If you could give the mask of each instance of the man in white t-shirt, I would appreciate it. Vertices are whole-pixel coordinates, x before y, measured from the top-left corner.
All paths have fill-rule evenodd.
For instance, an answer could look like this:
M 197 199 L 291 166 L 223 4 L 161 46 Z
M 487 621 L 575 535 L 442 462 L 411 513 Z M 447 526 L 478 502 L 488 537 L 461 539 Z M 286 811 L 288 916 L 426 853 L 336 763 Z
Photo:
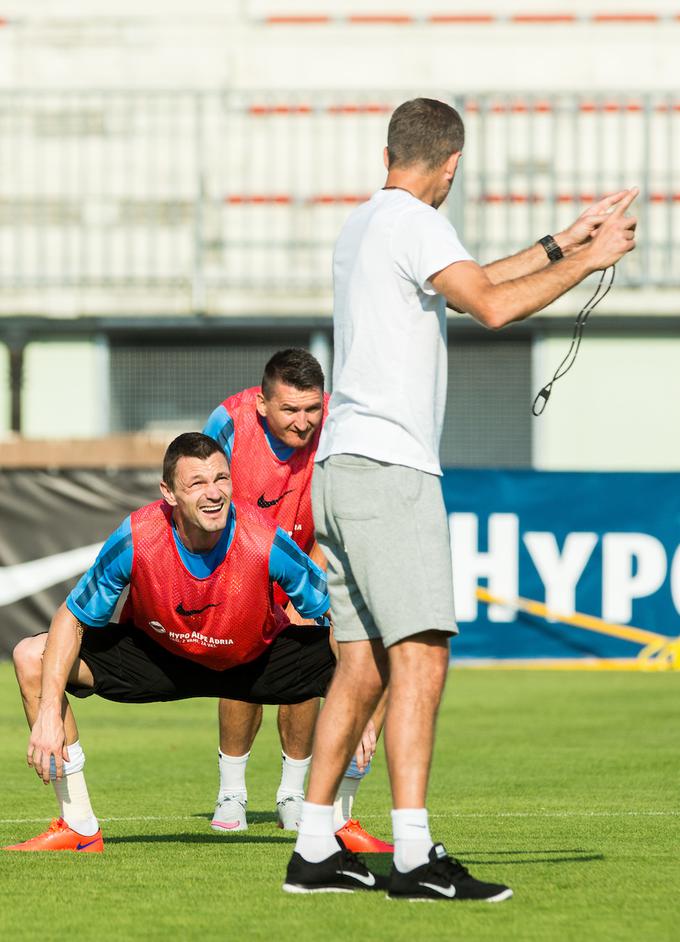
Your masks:
M 605 196 L 566 229 L 511 257 L 480 267 L 467 253 L 449 222 L 436 211 L 449 192 L 462 151 L 465 130 L 457 112 L 442 102 L 420 98 L 402 104 L 391 117 L 385 159 L 388 174 L 385 187 L 353 212 L 341 231 L 334 251 L 334 387 L 328 417 L 318 446 L 312 491 L 316 538 L 328 561 L 329 592 L 340 656 L 336 672 L 317 726 L 308 791 L 284 889 L 294 893 L 378 888 L 382 882 L 334 839 L 332 798 L 366 722 L 390 677 L 384 741 L 393 796 L 394 861 L 387 895 L 398 898 L 505 900 L 513 894 L 508 886 L 480 881 L 430 837 L 426 798 L 436 716 L 447 672 L 450 636 L 456 633 L 449 537 L 440 484 L 439 446 L 446 392 L 446 305 L 469 314 L 493 330 L 537 312 L 594 272 L 615 263 L 634 246 L 635 220 L 623 215 L 637 193 L 636 189 Z

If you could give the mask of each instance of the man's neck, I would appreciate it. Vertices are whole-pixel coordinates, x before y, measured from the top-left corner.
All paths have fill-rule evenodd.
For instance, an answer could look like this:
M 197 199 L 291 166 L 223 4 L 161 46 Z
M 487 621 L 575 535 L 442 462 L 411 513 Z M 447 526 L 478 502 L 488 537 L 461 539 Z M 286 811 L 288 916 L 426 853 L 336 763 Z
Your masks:
M 405 170 L 394 170 L 389 172 L 383 189 L 388 189 L 393 188 L 405 190 L 417 199 L 421 200 L 428 205 L 432 205 L 436 194 L 436 181 L 432 178 Z
M 191 527 L 187 529 L 175 510 L 173 513 L 173 520 L 177 534 L 182 544 L 189 553 L 206 553 L 214 549 L 222 537 L 224 530 L 209 532 L 204 531 L 197 527 Z
M 292 455 L 295 450 L 293 446 L 289 446 L 274 434 L 267 422 L 265 417 L 261 416 L 259 418 L 267 441 L 271 449 L 279 460 L 287 460 Z

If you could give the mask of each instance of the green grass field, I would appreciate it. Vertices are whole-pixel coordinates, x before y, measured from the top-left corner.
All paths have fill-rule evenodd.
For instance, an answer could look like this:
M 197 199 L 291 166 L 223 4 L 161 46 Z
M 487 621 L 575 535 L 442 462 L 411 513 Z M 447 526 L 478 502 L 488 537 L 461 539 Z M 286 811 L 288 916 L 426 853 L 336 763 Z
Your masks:
M 294 840 L 277 829 L 272 811 L 279 767 L 273 708 L 269 708 L 251 760 L 249 782 L 250 831 L 222 838 L 208 828 L 217 783 L 215 704 L 209 700 L 135 707 L 90 700 L 76 705 L 93 803 L 103 823 L 107 851 L 101 856 L 0 854 L 0 938 L 7 940 L 67 938 L 89 940 L 287 940 L 417 939 L 504 940 L 669 940 L 679 938 L 680 836 L 680 674 L 481 672 L 453 670 L 442 710 L 430 798 L 432 833 L 481 877 L 509 882 L 516 898 L 502 904 L 392 902 L 379 894 L 291 897 L 279 889 Z M 0 760 L 4 798 L 0 822 L 0 842 L 16 842 L 39 832 L 54 813 L 54 795 L 24 765 L 26 733 L 10 664 L 0 664 Z M 384 757 L 380 750 L 375 768 L 360 790 L 356 811 L 363 822 L 379 836 L 389 837 L 389 802 Z

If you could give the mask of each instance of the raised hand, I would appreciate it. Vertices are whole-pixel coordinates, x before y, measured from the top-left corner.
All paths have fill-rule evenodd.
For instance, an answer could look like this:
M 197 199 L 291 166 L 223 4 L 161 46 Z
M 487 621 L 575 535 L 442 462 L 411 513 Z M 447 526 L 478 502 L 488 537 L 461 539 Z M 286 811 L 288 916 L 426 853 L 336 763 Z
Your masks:
M 621 190 L 616 192 L 607 194 L 584 210 L 572 224 L 560 234 L 563 238 L 557 241 L 564 242 L 566 247 L 573 247 L 582 245 L 589 241 L 603 222 L 607 219 L 613 206 L 626 196 L 629 190 Z
M 618 262 L 621 257 L 635 248 L 635 233 L 637 222 L 637 218 L 626 215 L 626 211 L 638 195 L 640 191 L 636 186 L 624 192 L 623 196 L 615 194 L 618 198 L 612 203 L 613 207 L 605 216 L 604 220 L 600 222 L 588 245 L 584 250 L 588 252 L 589 260 L 593 270 L 601 270 Z

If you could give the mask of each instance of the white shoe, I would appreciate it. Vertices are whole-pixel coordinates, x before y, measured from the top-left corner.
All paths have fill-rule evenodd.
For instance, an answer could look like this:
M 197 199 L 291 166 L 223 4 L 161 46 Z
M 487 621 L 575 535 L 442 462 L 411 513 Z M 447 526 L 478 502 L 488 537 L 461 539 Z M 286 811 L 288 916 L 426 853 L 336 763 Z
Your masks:
M 278 827 L 288 831 L 298 831 L 302 810 L 304 796 L 302 793 L 289 795 L 277 801 L 277 805 Z
M 221 833 L 248 830 L 246 815 L 247 800 L 237 795 L 227 795 L 218 798 L 213 818 L 210 825 L 213 830 Z

